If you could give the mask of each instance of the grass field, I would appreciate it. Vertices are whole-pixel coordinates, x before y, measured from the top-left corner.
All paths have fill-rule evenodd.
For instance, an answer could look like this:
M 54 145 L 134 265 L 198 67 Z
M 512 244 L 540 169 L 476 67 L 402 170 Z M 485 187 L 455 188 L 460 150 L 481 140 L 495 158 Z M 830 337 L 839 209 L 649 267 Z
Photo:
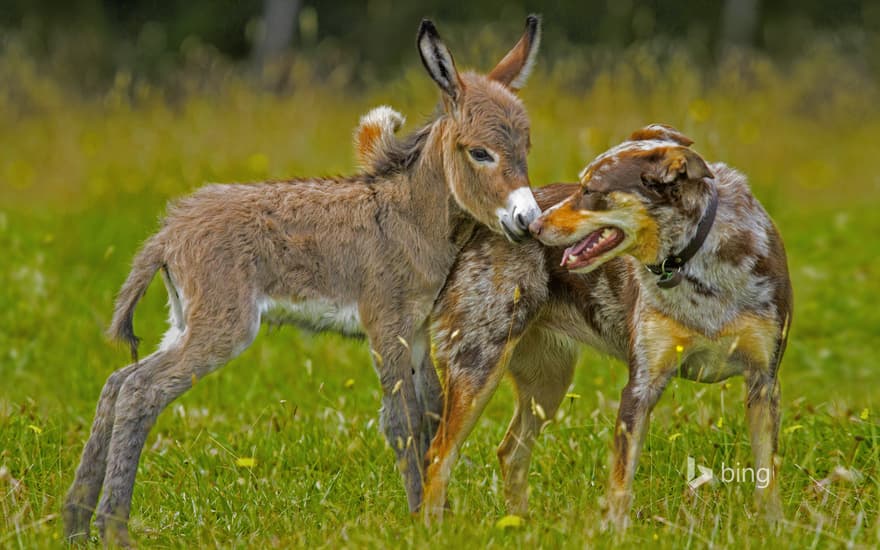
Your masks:
M 684 61 L 656 64 L 636 52 L 611 70 L 599 70 L 584 84 L 560 74 L 539 74 L 523 94 L 533 119 L 531 178 L 536 185 L 573 178 L 592 157 L 648 122 L 670 122 L 695 139 L 697 148 L 707 159 L 728 161 L 750 175 L 755 191 L 779 225 L 787 244 L 795 291 L 795 318 L 781 376 L 783 403 L 781 487 L 786 520 L 773 530 L 753 515 L 749 483 L 719 483 L 686 493 L 686 457 L 713 468 L 750 464 L 740 379 L 710 386 L 674 381 L 657 409 L 637 476 L 633 526 L 622 541 L 625 545 L 753 547 L 880 546 L 880 372 L 877 357 L 880 280 L 880 176 L 876 167 L 880 121 L 876 84 L 836 58 L 818 55 L 783 72 L 764 61 L 740 61 L 709 77 L 695 77 Z M 359 115 L 378 103 L 390 103 L 410 116 L 410 127 L 432 108 L 436 95 L 426 76 L 416 67 L 385 87 L 354 94 L 328 86 L 299 88 L 284 98 L 256 92 L 234 79 L 209 92 L 191 91 L 171 100 L 121 74 L 110 92 L 88 100 L 66 91 L 23 59 L 6 57 L 0 65 L 0 227 L 0 548 L 61 547 L 60 506 L 84 443 L 101 386 L 108 374 L 126 363 L 127 352 L 103 339 L 114 297 L 138 244 L 155 228 L 165 202 L 207 181 L 244 181 L 271 177 L 344 173 L 353 169 L 350 135 Z M 453 512 L 442 526 L 426 528 L 408 516 L 403 489 L 377 425 L 379 387 L 364 343 L 285 328 L 263 332 L 248 352 L 203 381 L 160 416 L 142 459 L 133 504 L 131 535 L 144 547 L 534 546 L 557 547 L 606 546 L 614 537 L 599 530 L 615 406 L 626 376 L 625 366 L 585 349 L 569 398 L 536 445 L 531 473 L 531 515 L 519 526 L 496 525 L 505 515 L 495 451 L 513 407 L 507 386 L 496 395 L 465 447 L 450 490 Z M 165 330 L 164 290 L 155 282 L 137 312 L 136 326 L 149 350 Z

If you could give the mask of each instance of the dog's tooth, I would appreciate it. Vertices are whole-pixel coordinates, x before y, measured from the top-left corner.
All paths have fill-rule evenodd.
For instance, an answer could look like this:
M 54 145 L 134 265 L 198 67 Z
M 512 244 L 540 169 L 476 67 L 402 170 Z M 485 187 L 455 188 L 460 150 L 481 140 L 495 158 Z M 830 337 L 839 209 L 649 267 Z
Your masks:
M 569 255 L 568 257 L 568 261 L 570 262 L 574 262 L 578 259 L 576 255 Z

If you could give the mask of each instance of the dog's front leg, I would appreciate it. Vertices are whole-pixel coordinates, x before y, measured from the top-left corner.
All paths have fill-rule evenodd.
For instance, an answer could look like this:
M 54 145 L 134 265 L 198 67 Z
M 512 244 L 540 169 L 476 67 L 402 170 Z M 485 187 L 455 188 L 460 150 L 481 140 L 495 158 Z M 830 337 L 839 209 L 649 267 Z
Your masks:
M 443 295 L 435 308 L 432 324 L 434 339 L 434 357 L 443 387 L 443 402 L 442 419 L 426 456 L 426 473 L 424 495 L 424 519 L 427 524 L 442 519 L 447 502 L 447 487 L 461 447 L 495 390 L 525 329 L 536 310 L 536 303 L 526 292 L 503 292 L 490 296 L 477 296 L 473 299 L 461 297 L 461 292 L 476 292 L 478 285 L 466 285 L 463 291 L 451 288 Z M 462 319 L 468 320 L 466 325 L 461 324 Z
M 528 477 L 533 445 L 544 424 L 553 420 L 571 382 L 577 357 L 577 348 L 570 342 L 549 331 L 532 328 L 526 332 L 514 352 L 508 369 L 513 378 L 517 399 L 515 411 L 504 438 L 497 451 L 504 484 L 504 493 L 508 513 L 523 516 L 528 512 Z
M 447 503 L 447 487 L 461 447 L 497 387 L 508 362 L 510 351 L 515 347 L 515 342 L 503 343 L 496 346 L 485 344 L 482 350 L 467 345 L 463 347 L 453 346 L 451 356 L 445 353 L 446 346 L 438 346 L 437 357 L 438 369 L 443 373 L 444 399 L 442 419 L 425 458 L 424 519 L 427 524 L 441 520 Z
M 648 374 L 653 370 L 636 365 L 631 367 L 629 380 L 622 392 L 615 429 L 613 444 L 613 454 L 608 495 L 608 522 L 619 531 L 624 531 L 628 525 L 633 493 L 632 489 L 633 481 L 645 435 L 648 429 L 650 413 L 662 394 L 672 372 L 661 372 L 654 376 Z

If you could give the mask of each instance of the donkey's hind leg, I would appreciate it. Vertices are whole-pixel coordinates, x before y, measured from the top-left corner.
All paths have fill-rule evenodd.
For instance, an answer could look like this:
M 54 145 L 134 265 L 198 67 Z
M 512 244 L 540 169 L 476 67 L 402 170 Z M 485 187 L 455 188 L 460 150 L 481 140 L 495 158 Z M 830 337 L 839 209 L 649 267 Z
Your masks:
M 84 539 L 88 538 L 90 521 L 96 505 L 105 473 L 106 461 L 115 415 L 115 409 L 118 393 L 123 383 L 139 364 L 135 363 L 113 372 L 108 378 L 101 392 L 89 438 L 84 448 L 74 481 L 67 494 L 64 505 L 63 513 L 66 537 L 71 540 Z
M 85 539 L 89 536 L 91 518 L 96 506 L 105 475 L 106 463 L 115 416 L 116 403 L 119 391 L 126 379 L 142 363 L 134 363 L 112 373 L 108 378 L 101 392 L 89 438 L 83 451 L 75 479 L 66 496 L 63 512 L 66 537 L 71 541 Z M 185 330 L 184 315 L 179 292 L 166 267 L 161 273 L 169 296 L 170 318 L 171 326 L 161 347 L 164 348 Z M 142 361 L 151 362 L 152 355 Z
M 149 432 L 161 411 L 171 402 L 192 387 L 194 382 L 220 367 L 246 348 L 253 341 L 259 327 L 259 315 L 254 305 L 250 311 L 238 312 L 231 316 L 227 309 L 224 316 L 202 314 L 211 321 L 187 322 L 187 330 L 177 342 L 149 357 L 125 381 L 119 390 L 102 494 L 97 513 L 97 523 L 105 543 L 126 546 L 129 542 L 127 528 L 134 482 L 140 456 Z M 225 320 L 218 326 L 217 318 Z

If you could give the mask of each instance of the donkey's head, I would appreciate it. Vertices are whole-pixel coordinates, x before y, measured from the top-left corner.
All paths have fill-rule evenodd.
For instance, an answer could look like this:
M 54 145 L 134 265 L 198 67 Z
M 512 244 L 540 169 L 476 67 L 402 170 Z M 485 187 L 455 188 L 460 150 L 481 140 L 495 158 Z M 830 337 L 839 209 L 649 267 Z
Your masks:
M 510 52 L 486 75 L 471 73 L 458 74 L 451 54 L 440 38 L 433 23 L 427 20 L 422 21 L 417 41 L 423 64 L 442 92 L 443 124 L 442 145 L 445 176 L 454 198 L 462 208 L 483 224 L 517 241 L 528 236 L 528 226 L 541 213 L 530 188 L 527 165 L 527 156 L 530 146 L 529 121 L 525 108 L 515 93 L 524 85 L 534 63 L 540 40 L 540 19 L 533 15 L 528 17 L 524 34 Z

